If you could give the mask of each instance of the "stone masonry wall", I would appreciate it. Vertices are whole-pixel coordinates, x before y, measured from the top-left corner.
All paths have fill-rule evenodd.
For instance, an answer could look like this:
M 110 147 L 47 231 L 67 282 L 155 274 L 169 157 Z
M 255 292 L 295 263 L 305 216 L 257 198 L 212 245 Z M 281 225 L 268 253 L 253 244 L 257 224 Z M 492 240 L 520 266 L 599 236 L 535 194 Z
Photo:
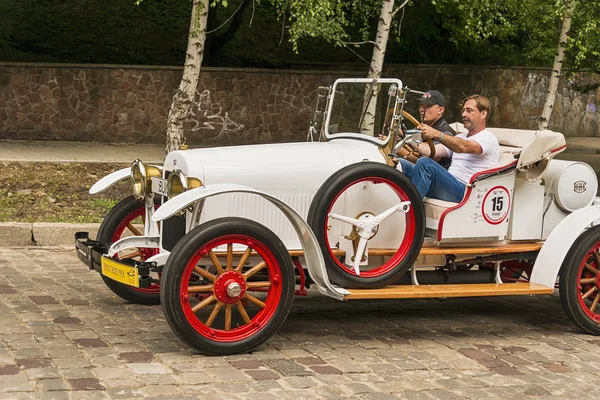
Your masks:
M 550 69 L 533 69 L 461 66 L 418 66 L 389 67 L 386 71 L 387 76 L 401 78 L 404 84 L 412 88 L 418 89 L 417 83 L 425 90 L 435 88 L 444 94 L 448 103 L 446 115 L 449 122 L 460 121 L 460 101 L 467 95 L 478 93 L 489 96 L 492 106 L 492 112 L 488 121 L 488 126 L 527 129 L 537 129 L 538 119 L 542 112 L 550 76 Z M 600 83 L 600 75 L 579 73 L 571 76 L 563 76 L 560 83 L 549 128 L 572 137 L 600 137 L 600 87 L 584 93 L 581 87 Z
M 0 138 L 48 140 L 67 140 L 112 142 L 161 143 L 165 141 L 166 120 L 172 97 L 181 77 L 181 68 L 102 65 L 23 64 L 4 63 L 0 65 Z M 316 71 L 297 71 L 203 68 L 195 100 L 186 125 L 187 142 L 192 146 L 206 146 L 295 141 L 305 140 L 317 86 L 331 84 L 337 77 L 364 76 L 364 72 Z M 384 76 L 401 78 L 404 84 L 419 91 L 434 88 L 443 92 L 448 102 L 447 119 L 452 122 L 460 118 L 460 101 L 466 94 L 481 93 L 490 97 L 493 107 L 489 125 L 494 126 L 535 129 L 543 104 L 548 83 L 549 69 L 504 69 L 489 67 L 411 65 L 387 66 Z M 569 136 L 600 136 L 600 93 L 600 88 L 587 93 L 576 90 L 577 86 L 600 82 L 598 78 L 591 75 L 579 74 L 562 80 L 550 127 Z M 416 101 L 408 104 L 408 110 L 416 115 Z

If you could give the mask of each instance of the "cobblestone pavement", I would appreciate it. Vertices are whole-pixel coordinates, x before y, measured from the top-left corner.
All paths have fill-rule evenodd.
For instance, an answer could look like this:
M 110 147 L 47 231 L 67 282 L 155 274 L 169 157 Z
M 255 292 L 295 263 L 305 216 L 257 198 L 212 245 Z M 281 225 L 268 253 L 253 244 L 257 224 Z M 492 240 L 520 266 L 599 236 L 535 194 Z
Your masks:
M 229 357 L 207 357 L 195 354 L 179 342 L 166 323 L 161 308 L 128 304 L 111 294 L 96 272 L 88 272 L 69 248 L 0 248 L 0 399 L 21 399 L 199 398 L 204 399 L 370 399 L 557 398 L 597 399 L 600 379 L 600 338 L 582 334 L 566 319 L 557 296 L 432 300 L 340 302 L 326 298 L 313 291 L 307 298 L 297 298 L 288 320 L 280 332 L 252 354 Z

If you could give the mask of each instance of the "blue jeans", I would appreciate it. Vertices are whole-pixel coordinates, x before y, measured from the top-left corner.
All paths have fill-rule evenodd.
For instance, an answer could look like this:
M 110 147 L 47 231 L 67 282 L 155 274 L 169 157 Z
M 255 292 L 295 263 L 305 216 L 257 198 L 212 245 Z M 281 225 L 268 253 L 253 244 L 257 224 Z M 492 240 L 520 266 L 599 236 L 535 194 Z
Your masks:
M 427 157 L 420 157 L 415 165 L 404 159 L 399 159 L 403 171 L 416 186 L 422 198 L 427 197 L 434 198 L 457 203 L 463 199 L 466 187 L 466 185 L 457 179 L 439 164 L 435 161 Z

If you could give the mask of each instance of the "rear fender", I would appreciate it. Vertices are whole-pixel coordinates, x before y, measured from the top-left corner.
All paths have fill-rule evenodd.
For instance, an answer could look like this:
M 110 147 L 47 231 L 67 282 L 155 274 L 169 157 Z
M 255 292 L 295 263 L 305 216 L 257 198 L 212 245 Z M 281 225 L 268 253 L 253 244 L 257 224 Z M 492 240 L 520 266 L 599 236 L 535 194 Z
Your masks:
M 568 252 L 577 238 L 581 235 L 582 232 L 600 218 L 600 206 L 591 206 L 576 211 L 570 214 L 561 221 L 552 231 L 546 240 L 536 259 L 531 275 L 530 282 L 540 284 L 549 287 L 554 287 L 557 278 L 562 264 Z
M 131 168 L 129 167 L 114 172 L 102 178 L 98 181 L 90 188 L 89 193 L 92 194 L 96 194 L 101 192 L 109 188 L 120 181 L 130 177 L 131 173 Z
M 190 190 L 183 193 L 164 203 L 154 214 L 152 218 L 155 221 L 161 221 L 168 218 L 198 201 L 204 199 L 226 193 L 251 193 L 262 197 L 269 201 L 284 213 L 297 233 L 304 252 L 304 256 L 310 276 L 316 284 L 319 291 L 328 296 L 341 300 L 349 293 L 344 289 L 333 286 L 328 278 L 323 257 L 317 239 L 309 226 L 293 208 L 281 200 L 269 194 L 244 185 L 232 184 L 215 184 Z

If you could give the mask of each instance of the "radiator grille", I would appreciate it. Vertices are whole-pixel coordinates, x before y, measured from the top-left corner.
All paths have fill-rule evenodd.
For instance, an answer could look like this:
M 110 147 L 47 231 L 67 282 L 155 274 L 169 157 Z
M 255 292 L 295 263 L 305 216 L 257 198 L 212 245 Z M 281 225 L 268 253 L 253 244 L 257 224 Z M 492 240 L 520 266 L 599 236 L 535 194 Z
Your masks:
M 269 201 L 255 194 L 237 193 L 223 195 L 213 198 L 207 199 L 202 217 L 202 222 L 225 216 L 235 216 L 250 219 L 259 223 L 271 229 L 284 243 L 289 248 L 300 248 L 297 235 L 292 225 L 284 214 L 274 205 Z M 305 192 L 301 193 L 283 193 L 279 194 L 272 190 L 264 190 L 274 195 L 289 205 L 301 215 L 303 219 L 306 219 L 313 195 Z

